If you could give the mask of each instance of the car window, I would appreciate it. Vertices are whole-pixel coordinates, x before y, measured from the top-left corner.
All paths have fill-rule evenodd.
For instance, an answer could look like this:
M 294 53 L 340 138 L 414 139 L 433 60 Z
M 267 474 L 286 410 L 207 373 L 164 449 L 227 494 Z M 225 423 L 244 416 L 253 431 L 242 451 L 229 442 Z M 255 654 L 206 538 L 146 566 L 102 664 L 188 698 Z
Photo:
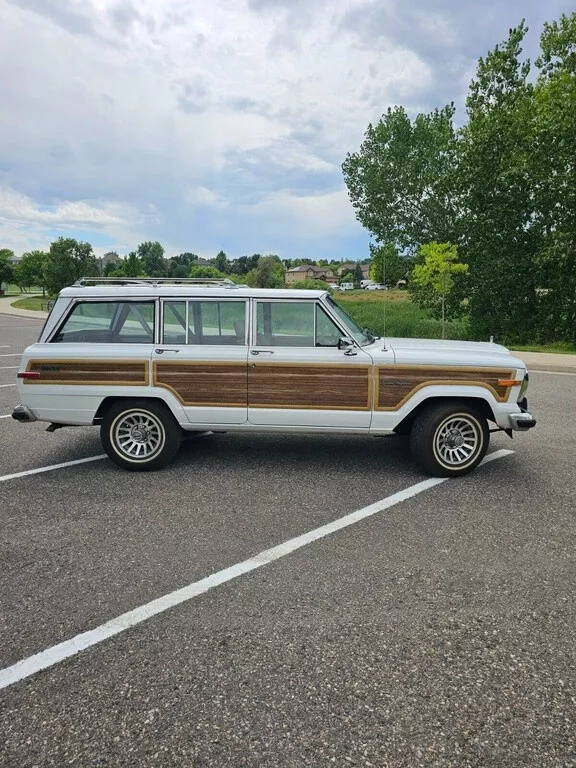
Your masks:
M 316 306 L 316 329 L 315 346 L 320 347 L 331 346 L 337 347 L 340 339 L 343 334 L 333 321 L 322 308 L 318 303 Z
M 163 342 L 167 344 L 211 345 L 245 345 L 246 325 L 246 301 L 164 301 L 163 326 Z
M 57 332 L 52 341 L 58 343 L 154 343 L 154 321 L 155 307 L 154 302 L 93 302 L 88 301 L 78 303 Z
M 167 344 L 186 344 L 186 330 L 187 326 L 186 321 L 186 301 L 165 301 L 163 307 L 163 342 Z

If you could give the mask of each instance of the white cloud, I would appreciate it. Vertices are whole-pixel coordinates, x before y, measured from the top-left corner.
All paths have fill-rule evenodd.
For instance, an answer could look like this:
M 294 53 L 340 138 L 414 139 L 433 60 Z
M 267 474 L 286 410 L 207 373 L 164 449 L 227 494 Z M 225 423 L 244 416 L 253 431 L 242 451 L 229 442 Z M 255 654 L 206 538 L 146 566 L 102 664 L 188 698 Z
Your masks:
M 422 0 L 409 4 L 391 0 L 81 0 L 0 0 L 0 104 L 0 187 L 9 187 L 13 236 L 24 240 L 27 226 L 32 240 L 43 228 L 79 226 L 107 234 L 132 248 L 134 236 L 159 239 L 175 250 L 219 250 L 224 235 L 241 251 L 248 247 L 243 222 L 249 208 L 250 247 L 255 247 L 253 232 L 274 230 L 288 247 L 295 223 L 313 239 L 325 238 L 331 225 L 335 234 L 354 221 L 352 209 L 341 191 L 340 165 L 346 152 L 358 147 L 367 124 L 396 102 L 428 109 L 437 105 L 438 71 L 457 95 L 462 92 L 461 76 L 474 58 L 463 33 L 474 36 L 475 25 L 463 26 L 464 3 L 444 0 L 432 12 Z M 485 0 L 493 13 L 475 12 L 484 25 L 495 23 L 496 0 Z M 496 41 L 506 34 L 508 18 L 497 35 Z

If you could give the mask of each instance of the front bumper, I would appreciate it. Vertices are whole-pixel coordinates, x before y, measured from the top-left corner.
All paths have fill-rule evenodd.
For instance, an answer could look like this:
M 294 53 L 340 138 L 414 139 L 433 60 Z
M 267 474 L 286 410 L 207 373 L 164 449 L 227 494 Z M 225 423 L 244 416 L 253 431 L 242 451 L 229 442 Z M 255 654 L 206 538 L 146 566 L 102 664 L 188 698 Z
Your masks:
M 525 411 L 525 412 L 516 413 L 509 416 L 511 429 L 518 431 L 526 431 L 532 428 L 536 425 L 536 420 L 529 412 Z
M 22 405 L 17 405 L 12 413 L 12 418 L 19 422 L 26 423 L 34 422 L 38 419 L 33 412 L 26 406 Z

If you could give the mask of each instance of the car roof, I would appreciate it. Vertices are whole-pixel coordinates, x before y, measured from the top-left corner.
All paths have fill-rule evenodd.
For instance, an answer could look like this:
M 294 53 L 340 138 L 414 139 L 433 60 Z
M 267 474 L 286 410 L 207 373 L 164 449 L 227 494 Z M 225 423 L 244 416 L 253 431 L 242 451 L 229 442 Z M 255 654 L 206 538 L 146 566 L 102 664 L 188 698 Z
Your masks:
M 266 298 L 307 300 L 320 298 L 327 295 L 327 291 L 319 290 L 279 289 L 252 288 L 247 286 L 225 285 L 194 285 L 184 284 L 180 285 L 146 284 L 131 284 L 129 285 L 73 285 L 62 290 L 58 296 L 65 298 L 110 298 L 116 300 L 123 298 L 154 298 L 158 297 L 175 298 Z

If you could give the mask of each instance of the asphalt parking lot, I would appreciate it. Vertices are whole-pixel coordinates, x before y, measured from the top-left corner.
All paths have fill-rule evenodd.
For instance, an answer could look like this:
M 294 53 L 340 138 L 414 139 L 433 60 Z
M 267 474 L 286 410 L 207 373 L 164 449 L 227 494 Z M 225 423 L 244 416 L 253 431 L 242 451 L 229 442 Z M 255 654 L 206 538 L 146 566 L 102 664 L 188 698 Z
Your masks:
M 511 441 L 502 434 L 493 435 L 491 451 L 515 450 L 462 479 L 446 481 L 238 576 L 44 669 L 0 689 L 0 765 L 5 766 L 349 766 L 576 766 L 576 561 L 576 375 L 534 373 L 528 395 L 538 428 Z M 426 478 L 412 465 L 404 438 L 386 437 L 220 434 L 187 441 L 174 465 L 159 473 L 125 473 L 103 458 L 69 466 L 70 461 L 102 455 L 97 429 L 74 428 L 46 434 L 44 424 L 20 425 L 6 417 L 17 400 L 14 378 L 21 351 L 37 337 L 42 323 L 0 315 L 0 668 L 7 668 L 186 586 L 418 484 Z M 9 479 L 5 476 L 56 464 L 62 468 Z

